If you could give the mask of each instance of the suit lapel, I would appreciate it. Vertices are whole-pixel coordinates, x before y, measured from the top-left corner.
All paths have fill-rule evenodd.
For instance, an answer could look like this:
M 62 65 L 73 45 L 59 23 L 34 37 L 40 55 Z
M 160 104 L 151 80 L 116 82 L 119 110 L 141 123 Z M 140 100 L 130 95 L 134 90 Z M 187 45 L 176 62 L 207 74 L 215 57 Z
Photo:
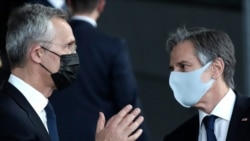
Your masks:
M 50 138 L 48 133 L 40 118 L 32 107 L 26 99 L 15 87 L 8 83 L 7 85 L 7 89 L 9 90 L 5 91 L 17 102 L 24 111 L 26 111 L 28 117 L 35 128 L 34 128 L 39 136 L 40 136 L 41 140 L 46 141 L 50 141 Z
M 247 135 L 250 133 L 247 133 L 247 127 L 249 123 L 250 118 L 250 114 L 248 101 L 249 101 L 246 97 L 236 94 L 236 99 L 232 115 L 227 135 L 227 141 L 233 141 L 240 140 L 245 138 L 245 135 Z

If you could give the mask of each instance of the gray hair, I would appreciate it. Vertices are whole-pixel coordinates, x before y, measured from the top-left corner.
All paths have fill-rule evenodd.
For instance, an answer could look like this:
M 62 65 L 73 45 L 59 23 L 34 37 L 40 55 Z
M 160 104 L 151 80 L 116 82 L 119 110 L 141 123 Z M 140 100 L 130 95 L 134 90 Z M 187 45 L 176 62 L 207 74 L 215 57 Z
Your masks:
M 14 10 L 11 14 L 9 18 L 8 25 L 8 29 L 6 39 L 6 49 L 12 68 L 15 67 L 20 67 L 24 65 L 26 61 L 26 57 L 28 49 L 30 48 L 32 44 L 37 43 L 39 43 L 39 41 L 48 41 L 52 40 L 55 35 L 55 31 L 51 19 L 55 17 L 61 18 L 66 20 L 67 16 L 65 12 L 61 10 L 43 6 L 44 5 L 36 4 L 25 4 L 25 5 L 21 7 Z
M 196 55 L 200 62 L 202 66 L 209 62 L 210 61 L 214 61 L 218 58 L 220 58 L 224 61 L 225 67 L 223 73 L 224 80 L 229 87 L 234 88 L 234 80 L 233 80 L 235 65 L 236 63 L 234 46 L 230 38 L 226 33 L 219 31 L 199 27 L 187 29 L 184 27 L 182 27 L 177 29 L 176 33 L 171 34 L 167 41 L 167 49 L 170 53 L 174 47 L 180 43 L 184 42 L 185 41 L 191 41 L 194 45 L 196 53 Z

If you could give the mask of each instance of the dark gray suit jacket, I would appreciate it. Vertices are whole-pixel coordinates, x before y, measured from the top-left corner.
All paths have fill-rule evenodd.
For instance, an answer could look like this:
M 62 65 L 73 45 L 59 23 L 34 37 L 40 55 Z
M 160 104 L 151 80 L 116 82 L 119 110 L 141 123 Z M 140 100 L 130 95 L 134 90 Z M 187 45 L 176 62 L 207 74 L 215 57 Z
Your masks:
M 30 104 L 28 102 L 24 96 L 11 84 L 10 83 L 6 83 L 3 88 L 0 92 L 0 141 L 50 141 L 50 137 L 46 129 L 41 120 Z

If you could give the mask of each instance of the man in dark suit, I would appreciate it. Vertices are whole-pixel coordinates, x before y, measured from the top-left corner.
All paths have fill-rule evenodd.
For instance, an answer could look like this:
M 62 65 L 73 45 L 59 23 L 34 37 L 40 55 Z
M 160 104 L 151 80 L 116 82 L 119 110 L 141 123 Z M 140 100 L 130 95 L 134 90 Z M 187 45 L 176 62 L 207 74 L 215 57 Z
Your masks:
M 169 83 L 176 99 L 181 105 L 188 108 L 190 107 L 194 107 L 198 109 L 198 114 L 187 121 L 171 133 L 165 136 L 164 141 L 175 141 L 179 140 L 198 141 L 246 141 L 250 141 L 250 128 L 249 124 L 250 116 L 250 99 L 234 91 L 234 82 L 233 77 L 236 60 L 235 59 L 233 43 L 227 34 L 223 32 L 204 28 L 196 28 L 188 29 L 184 28 L 179 28 L 176 33 L 172 34 L 167 41 L 167 48 L 170 52 L 170 68 L 172 72 L 170 74 Z
M 136 84 L 130 62 L 125 40 L 110 36 L 100 31 L 97 27 L 97 21 L 104 9 L 105 4 L 105 0 L 68 0 L 67 2 L 72 12 L 73 16 L 69 21 L 76 39 L 77 45 L 77 51 L 79 55 L 80 63 L 80 68 L 75 82 L 70 86 L 60 91 L 55 92 L 52 97 L 51 100 L 53 104 L 57 115 L 60 115 L 57 119 L 59 126 L 58 126 L 62 139 L 66 141 L 91 141 L 95 138 L 96 123 L 99 111 L 103 111 L 108 118 L 110 117 L 118 111 L 125 105 L 130 104 L 134 106 L 140 106 L 140 101 L 138 97 Z M 144 131 L 142 135 L 138 140 L 141 141 L 148 141 L 148 133 L 144 124 L 142 127 Z
M 66 14 L 61 10 L 47 7 L 37 4 L 35 5 L 27 4 L 12 12 L 9 19 L 6 41 L 6 49 L 11 66 L 11 74 L 8 80 L 0 92 L 0 141 L 59 141 L 55 121 L 55 116 L 48 100 L 54 89 L 61 89 L 71 84 L 75 78 L 76 71 L 79 64 L 78 56 L 76 52 L 75 39 L 70 26 L 66 20 Z M 131 105 L 128 105 L 115 115 L 106 123 L 104 115 L 102 112 L 99 113 L 100 117 L 97 122 L 96 141 L 113 141 L 122 140 L 120 141 L 136 140 L 142 133 L 141 129 L 136 130 L 143 120 L 142 116 L 138 116 L 141 110 L 137 108 L 133 110 Z M 52 120 L 49 115 L 53 116 Z

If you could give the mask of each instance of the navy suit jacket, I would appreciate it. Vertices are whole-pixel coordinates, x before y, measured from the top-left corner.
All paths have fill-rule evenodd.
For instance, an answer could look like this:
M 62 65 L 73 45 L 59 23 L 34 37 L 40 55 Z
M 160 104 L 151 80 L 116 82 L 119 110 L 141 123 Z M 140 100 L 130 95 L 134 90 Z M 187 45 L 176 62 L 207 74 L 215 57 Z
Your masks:
M 249 124 L 250 120 L 250 99 L 247 97 L 243 96 L 239 94 L 236 94 L 236 100 L 233 111 L 230 123 L 229 122 L 229 127 L 226 141 L 249 141 L 250 139 L 250 128 Z M 190 141 L 196 141 L 198 140 L 199 128 L 199 118 L 198 114 L 193 117 L 187 121 L 171 133 L 165 136 L 164 141 L 179 141 L 183 140 Z M 241 120 L 243 119 L 249 119 L 247 120 Z
M 8 83 L 7 83 L 0 92 L 0 140 L 3 141 L 50 141 L 50 137 L 47 131 L 40 118 L 26 99 L 12 84 Z
M 77 80 L 70 86 L 60 91 L 55 91 L 50 99 L 57 115 L 58 128 L 61 141 L 94 141 L 95 138 L 96 126 L 100 111 L 104 112 L 106 119 L 108 119 L 124 107 L 125 105 L 130 104 L 137 107 L 141 107 L 137 92 L 137 87 L 131 66 L 125 40 L 109 36 L 100 31 L 89 23 L 79 20 L 73 20 L 69 22 L 72 28 L 77 44 L 77 52 L 79 56 L 80 64 L 80 68 L 77 75 Z M 147 129 L 143 126 L 145 132 L 140 138 L 141 141 L 147 141 Z

